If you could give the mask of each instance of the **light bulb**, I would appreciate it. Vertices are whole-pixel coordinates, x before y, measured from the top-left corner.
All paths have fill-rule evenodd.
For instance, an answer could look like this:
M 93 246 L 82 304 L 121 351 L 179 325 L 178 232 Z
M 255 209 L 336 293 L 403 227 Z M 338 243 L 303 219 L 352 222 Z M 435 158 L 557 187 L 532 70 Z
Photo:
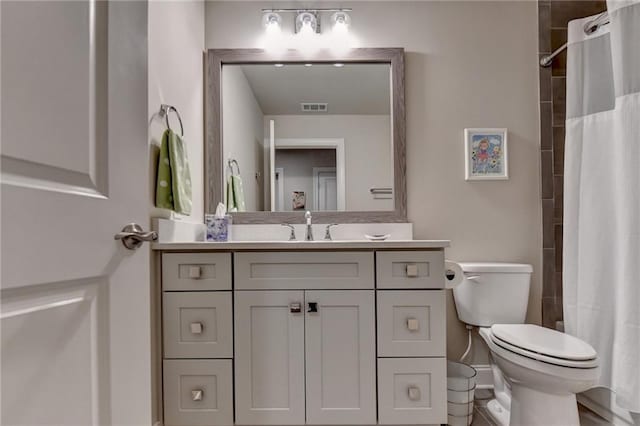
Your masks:
M 296 18 L 296 32 L 316 33 L 318 21 L 316 15 L 310 12 L 300 12 Z
M 263 24 L 265 27 L 267 32 L 272 32 L 279 31 L 280 29 L 281 18 L 280 15 L 274 12 L 269 12 L 264 14 L 263 15 Z
M 333 23 L 333 31 L 339 33 L 343 33 L 347 32 L 351 21 L 350 16 L 346 12 L 342 11 L 338 11 L 332 15 L 331 19 Z

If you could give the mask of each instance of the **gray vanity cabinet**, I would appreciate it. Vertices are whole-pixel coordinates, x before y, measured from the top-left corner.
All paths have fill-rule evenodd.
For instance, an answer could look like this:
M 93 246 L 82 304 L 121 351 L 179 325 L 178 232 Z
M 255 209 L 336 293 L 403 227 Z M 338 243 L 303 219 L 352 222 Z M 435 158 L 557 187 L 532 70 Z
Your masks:
M 445 303 L 442 248 L 429 250 L 260 251 L 169 253 L 163 254 L 164 418 L 166 425 L 312 425 L 437 424 L 446 422 L 446 350 Z

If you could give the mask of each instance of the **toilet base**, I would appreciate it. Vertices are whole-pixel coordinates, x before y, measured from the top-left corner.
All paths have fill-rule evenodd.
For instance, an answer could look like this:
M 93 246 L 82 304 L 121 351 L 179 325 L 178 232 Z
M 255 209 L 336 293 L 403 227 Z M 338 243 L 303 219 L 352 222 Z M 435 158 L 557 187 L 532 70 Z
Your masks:
M 510 411 L 504 407 L 499 403 L 497 399 L 492 399 L 487 405 L 487 410 L 490 416 L 492 421 L 496 423 L 499 426 L 509 426 Z
M 512 425 L 569 426 L 580 426 L 576 397 L 573 393 L 561 395 L 537 390 L 523 386 L 517 383 L 512 383 L 511 391 L 512 393 L 509 424 Z

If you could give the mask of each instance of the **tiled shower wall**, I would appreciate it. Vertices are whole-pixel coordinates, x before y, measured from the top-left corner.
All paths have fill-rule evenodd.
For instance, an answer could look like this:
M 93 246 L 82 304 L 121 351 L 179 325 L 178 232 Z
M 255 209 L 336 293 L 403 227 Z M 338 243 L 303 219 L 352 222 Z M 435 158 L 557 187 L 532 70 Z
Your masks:
M 548 68 L 540 67 L 540 96 L 541 172 L 542 180 L 541 191 L 543 210 L 543 289 L 542 310 L 543 326 L 556 328 L 556 322 L 562 320 L 562 262 L 563 184 L 565 117 L 565 99 L 566 51 L 555 58 L 552 66 Z M 550 53 L 565 43 L 567 38 L 567 25 L 570 20 L 593 15 L 606 10 L 606 1 L 579 1 L 538 0 L 539 22 L 539 49 L 540 57 Z

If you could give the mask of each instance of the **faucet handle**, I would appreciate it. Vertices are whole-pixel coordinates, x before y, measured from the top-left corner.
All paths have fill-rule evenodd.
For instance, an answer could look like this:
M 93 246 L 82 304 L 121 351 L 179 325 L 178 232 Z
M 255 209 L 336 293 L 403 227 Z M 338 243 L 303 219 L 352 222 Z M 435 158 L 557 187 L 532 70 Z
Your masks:
M 289 227 L 290 228 L 290 232 L 289 241 L 293 241 L 296 240 L 295 229 L 296 228 L 292 225 L 288 223 L 282 223 L 281 226 Z
M 331 227 L 339 225 L 337 223 L 327 224 L 325 231 L 325 235 L 324 240 L 332 241 L 332 237 L 330 231 Z

